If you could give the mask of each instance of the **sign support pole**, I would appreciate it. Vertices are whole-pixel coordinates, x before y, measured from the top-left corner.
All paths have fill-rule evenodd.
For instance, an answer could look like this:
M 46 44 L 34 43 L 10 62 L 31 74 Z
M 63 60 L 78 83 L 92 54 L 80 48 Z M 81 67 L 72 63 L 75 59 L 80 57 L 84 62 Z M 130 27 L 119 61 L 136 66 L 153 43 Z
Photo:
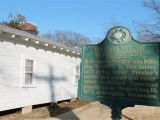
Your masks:
M 126 108 L 127 107 L 133 107 L 136 105 L 134 104 L 125 104 L 127 105 L 122 104 L 118 103 L 120 104 L 117 103 L 114 103 L 113 105 L 112 103 L 110 107 L 112 111 L 111 112 L 111 116 L 112 120 L 121 120 L 122 116 L 122 109 Z
M 124 109 L 117 105 L 112 105 L 111 107 L 112 111 L 111 112 L 111 116 L 112 120 L 121 120 L 122 117 L 121 116 L 122 113 L 121 110 Z

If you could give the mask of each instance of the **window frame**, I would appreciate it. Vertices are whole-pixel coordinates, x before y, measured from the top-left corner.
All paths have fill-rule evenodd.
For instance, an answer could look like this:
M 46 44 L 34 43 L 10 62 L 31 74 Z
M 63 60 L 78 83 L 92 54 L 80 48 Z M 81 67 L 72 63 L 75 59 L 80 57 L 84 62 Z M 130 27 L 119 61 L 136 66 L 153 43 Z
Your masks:
M 78 82 L 80 78 L 80 66 L 77 65 L 79 64 L 76 64 L 75 69 L 75 85 L 78 85 Z M 77 69 L 78 66 L 78 71 Z
M 21 87 L 26 88 L 31 88 L 36 87 L 35 84 L 34 76 L 35 70 L 35 59 L 34 59 L 31 57 L 25 55 L 21 55 Z M 33 71 L 26 71 L 26 60 L 28 60 L 26 59 L 31 60 L 33 61 L 32 70 Z M 26 75 L 27 73 L 30 74 L 28 73 L 32 74 L 32 83 L 30 84 L 26 84 Z
M 74 63 L 73 61 L 74 65 L 74 86 L 78 86 L 78 82 L 80 78 L 80 62 L 78 62 L 77 58 L 74 58 Z M 78 66 L 78 70 L 77 68 Z

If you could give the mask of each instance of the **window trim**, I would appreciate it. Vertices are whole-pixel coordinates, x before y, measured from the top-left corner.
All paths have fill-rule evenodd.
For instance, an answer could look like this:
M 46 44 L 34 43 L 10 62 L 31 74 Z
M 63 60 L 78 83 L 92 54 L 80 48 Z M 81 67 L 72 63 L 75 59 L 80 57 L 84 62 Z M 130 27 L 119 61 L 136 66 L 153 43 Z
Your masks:
M 77 71 L 77 68 L 74 69 L 76 69 L 75 72 L 75 81 L 74 85 L 77 86 L 78 84 L 78 82 L 80 78 L 80 72 L 79 68 L 80 70 L 80 66 L 78 67 L 79 69 Z M 76 67 L 78 66 L 78 65 L 74 66 Z
M 76 58 L 74 60 L 74 86 L 78 86 L 78 82 L 80 78 L 80 64 Z M 77 65 L 79 69 L 77 71 Z
M 35 84 L 34 76 L 35 70 L 35 59 L 31 57 L 25 55 L 21 55 L 21 87 L 24 88 L 32 88 L 36 87 Z M 30 84 L 26 85 L 25 80 L 25 76 L 26 72 L 25 67 L 26 59 L 33 60 L 33 66 L 32 79 L 32 84 Z

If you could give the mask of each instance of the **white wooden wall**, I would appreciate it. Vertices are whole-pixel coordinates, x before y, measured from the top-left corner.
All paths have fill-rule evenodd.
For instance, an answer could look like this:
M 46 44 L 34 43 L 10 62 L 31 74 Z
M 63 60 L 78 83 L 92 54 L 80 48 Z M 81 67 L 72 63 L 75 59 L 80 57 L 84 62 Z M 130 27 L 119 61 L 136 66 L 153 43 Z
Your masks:
M 9 40 L 5 38 L 0 37 L 0 111 L 22 107 L 30 105 L 40 104 L 45 103 L 73 98 L 77 98 L 77 87 L 78 87 L 76 83 L 76 66 L 81 64 L 80 63 L 80 58 L 72 57 L 71 56 L 58 53 L 57 52 L 47 51 L 43 49 L 37 49 L 34 47 L 30 47 L 32 46 L 26 47 L 26 46 L 22 44 L 15 44 Z M 34 86 L 29 88 L 25 87 L 23 87 L 22 83 L 22 79 L 23 69 L 22 65 L 24 58 L 33 59 L 34 61 L 34 75 L 33 79 L 34 83 Z M 16 39 L 15 38 L 15 43 L 16 43 Z

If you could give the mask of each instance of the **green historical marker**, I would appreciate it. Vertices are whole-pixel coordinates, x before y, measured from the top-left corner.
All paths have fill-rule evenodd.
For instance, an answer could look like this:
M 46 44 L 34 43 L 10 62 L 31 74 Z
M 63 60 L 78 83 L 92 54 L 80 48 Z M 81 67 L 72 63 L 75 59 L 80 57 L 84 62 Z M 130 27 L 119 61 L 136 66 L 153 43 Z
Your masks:
M 120 115 L 121 110 L 125 107 L 132 106 L 136 104 L 141 105 L 147 105 L 160 106 L 160 89 L 159 84 L 160 86 L 159 75 L 159 55 L 160 47 L 159 43 L 141 43 L 134 40 L 131 36 L 130 32 L 124 27 L 119 26 L 111 29 L 108 33 L 105 39 L 100 43 L 96 45 L 87 45 L 83 46 L 82 53 L 81 71 L 78 89 L 78 95 L 79 99 L 90 100 L 97 100 L 107 105 L 111 106 L 112 110 L 112 119 L 118 119 Z

